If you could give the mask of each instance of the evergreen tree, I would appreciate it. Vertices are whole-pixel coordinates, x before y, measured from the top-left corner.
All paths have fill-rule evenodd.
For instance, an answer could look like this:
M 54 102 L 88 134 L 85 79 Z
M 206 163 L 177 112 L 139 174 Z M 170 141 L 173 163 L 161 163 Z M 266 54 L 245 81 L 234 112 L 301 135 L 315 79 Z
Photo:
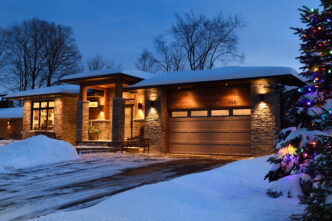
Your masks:
M 332 106 L 332 50 L 331 42 L 332 36 L 332 0 L 321 0 L 322 4 L 322 12 L 318 9 L 311 9 L 304 7 L 300 9 L 302 22 L 306 24 L 306 28 L 294 28 L 295 34 L 299 35 L 302 41 L 301 48 L 301 56 L 298 58 L 303 65 L 301 75 L 307 78 L 307 85 L 301 88 L 287 88 L 284 92 L 288 95 L 289 109 L 286 115 L 287 127 L 281 130 L 277 139 L 275 146 L 277 153 L 268 160 L 273 166 L 266 176 L 270 182 L 286 176 L 294 174 L 305 174 L 306 180 L 300 180 L 301 187 L 305 194 L 301 199 L 301 203 L 307 205 L 306 210 L 304 215 L 292 217 L 304 220 L 328 220 L 331 215 L 331 193 L 332 189 L 331 174 L 331 166 Z

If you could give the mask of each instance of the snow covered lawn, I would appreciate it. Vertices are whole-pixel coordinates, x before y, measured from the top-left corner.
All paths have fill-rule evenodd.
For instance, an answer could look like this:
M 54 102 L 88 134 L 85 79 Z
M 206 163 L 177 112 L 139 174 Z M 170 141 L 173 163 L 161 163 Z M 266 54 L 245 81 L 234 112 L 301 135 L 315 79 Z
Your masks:
M 8 140 L 0 140 L 0 146 L 2 146 L 15 142 L 15 140 L 10 140 L 12 139 Z
M 267 220 L 282 221 L 288 220 L 289 215 L 300 212 L 303 208 L 299 206 L 297 198 L 288 198 L 285 196 L 275 199 L 270 198 L 266 195 L 266 191 L 271 185 L 262 179 L 270 167 L 266 161 L 268 157 L 261 157 L 248 160 L 238 161 L 210 171 L 185 176 L 169 181 L 145 186 L 132 190 L 118 194 L 92 207 L 75 211 L 57 213 L 35 219 L 39 221 L 48 221 L 52 220 L 71 221 L 78 220 L 82 221 L 89 220 L 99 221 L 140 220 L 148 221 L 193 220 L 212 220 L 239 221 L 243 220 L 248 221 L 252 220 L 257 221 Z
M 64 141 L 52 139 L 42 135 L 38 135 L 27 139 L 14 142 L 5 145 L 0 148 L 0 173 L 12 170 L 41 165 L 46 164 L 56 163 L 65 161 L 74 160 L 78 159 L 78 156 L 73 146 L 69 143 Z
M 77 160 L 64 161 L 56 163 L 52 163 L 18 169 L 9 169 L 4 172 L 0 172 L 0 221 L 11 220 L 23 220 L 53 213 L 64 207 L 73 208 L 83 208 L 90 205 L 94 205 L 104 199 L 104 197 L 118 191 L 122 191 L 148 182 L 152 182 L 153 178 L 149 179 L 148 175 L 141 174 L 135 175 L 126 173 L 126 171 L 132 171 L 141 167 L 147 167 L 151 165 L 163 164 L 167 162 L 171 162 L 174 159 L 166 157 L 155 157 L 137 154 L 115 153 L 99 153 L 97 154 L 90 154 L 80 155 Z M 159 171 L 167 176 L 171 172 Z M 50 155 L 44 158 L 50 159 Z M 17 157 L 18 160 L 23 158 Z M 0 148 L 8 147 L 9 145 Z M 17 164 L 20 164 L 19 160 Z

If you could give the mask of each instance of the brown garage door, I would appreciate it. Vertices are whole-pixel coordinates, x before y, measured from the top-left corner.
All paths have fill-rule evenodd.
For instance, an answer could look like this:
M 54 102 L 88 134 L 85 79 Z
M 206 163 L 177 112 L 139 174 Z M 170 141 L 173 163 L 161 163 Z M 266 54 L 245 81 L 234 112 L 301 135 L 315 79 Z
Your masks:
M 250 116 L 211 116 L 211 111 L 207 117 L 194 117 L 189 115 L 190 111 L 182 113 L 188 113 L 189 117 L 184 114 L 179 113 L 176 117 L 170 117 L 170 130 L 169 143 L 171 153 L 186 154 L 186 153 L 195 154 L 214 154 L 237 155 L 248 155 L 251 153 Z

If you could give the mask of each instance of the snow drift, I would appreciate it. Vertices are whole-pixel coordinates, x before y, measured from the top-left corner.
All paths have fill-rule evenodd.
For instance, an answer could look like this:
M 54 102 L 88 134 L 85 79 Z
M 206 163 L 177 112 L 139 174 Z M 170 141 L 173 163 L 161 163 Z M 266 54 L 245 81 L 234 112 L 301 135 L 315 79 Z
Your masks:
M 0 147 L 0 172 L 6 172 L 7 170 L 18 169 L 35 166 L 60 162 L 65 161 L 78 159 L 78 155 L 75 150 L 73 146 L 69 143 L 64 141 L 52 139 L 42 135 L 38 135 L 24 140 L 14 142 L 10 144 L 6 145 Z

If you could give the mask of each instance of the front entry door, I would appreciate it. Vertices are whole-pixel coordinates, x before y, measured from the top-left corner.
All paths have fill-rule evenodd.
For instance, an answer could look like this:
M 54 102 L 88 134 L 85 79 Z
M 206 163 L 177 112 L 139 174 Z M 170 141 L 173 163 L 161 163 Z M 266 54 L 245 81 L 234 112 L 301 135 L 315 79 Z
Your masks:
M 133 136 L 133 105 L 126 105 L 125 108 L 125 115 L 124 132 L 124 138 L 129 138 Z

